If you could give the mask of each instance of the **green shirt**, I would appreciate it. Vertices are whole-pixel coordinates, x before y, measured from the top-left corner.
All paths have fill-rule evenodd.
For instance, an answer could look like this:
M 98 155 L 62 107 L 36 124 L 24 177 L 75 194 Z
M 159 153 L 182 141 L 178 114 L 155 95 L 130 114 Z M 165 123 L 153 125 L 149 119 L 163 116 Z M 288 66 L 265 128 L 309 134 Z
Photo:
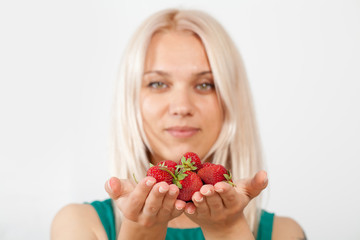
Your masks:
M 112 203 L 111 198 L 103 201 L 95 201 L 90 204 L 94 207 L 97 212 L 107 234 L 109 240 L 116 240 L 116 232 L 115 221 L 113 211 Z M 196 228 L 183 229 L 171 228 L 167 228 L 166 240 L 185 240 L 183 239 L 192 240 L 205 240 L 204 236 L 200 227 Z M 271 240 L 274 214 L 262 210 L 260 222 L 257 236 L 257 240 Z

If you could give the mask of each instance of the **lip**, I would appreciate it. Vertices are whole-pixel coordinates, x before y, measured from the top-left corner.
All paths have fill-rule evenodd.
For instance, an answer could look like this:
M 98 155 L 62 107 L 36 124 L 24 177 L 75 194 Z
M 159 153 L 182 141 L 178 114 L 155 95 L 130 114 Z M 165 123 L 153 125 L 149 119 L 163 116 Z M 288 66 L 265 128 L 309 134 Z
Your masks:
M 178 138 L 188 138 L 193 136 L 200 131 L 200 128 L 191 127 L 187 126 L 174 126 L 164 129 L 172 136 Z

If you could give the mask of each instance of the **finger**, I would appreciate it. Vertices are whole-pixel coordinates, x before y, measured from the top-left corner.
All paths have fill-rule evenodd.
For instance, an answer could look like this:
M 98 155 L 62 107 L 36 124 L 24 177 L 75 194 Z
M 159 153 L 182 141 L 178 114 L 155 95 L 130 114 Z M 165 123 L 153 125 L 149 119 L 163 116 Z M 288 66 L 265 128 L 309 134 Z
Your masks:
M 175 207 L 172 213 L 172 217 L 177 217 L 181 215 L 184 211 L 186 204 L 186 202 L 177 199 L 175 202 Z
M 200 190 L 201 194 L 202 194 L 205 196 L 206 202 L 210 212 L 210 216 L 218 216 L 221 214 L 223 214 L 224 208 L 224 204 L 221 197 L 220 196 L 216 191 L 215 193 L 215 189 L 213 185 L 204 185 Z
M 253 178 L 246 180 L 244 184 L 245 190 L 249 198 L 252 199 L 259 195 L 263 189 L 264 190 L 267 186 L 268 182 L 267 174 L 264 170 L 257 172 Z
M 196 207 L 193 202 L 187 202 L 185 208 L 185 214 L 191 218 L 192 218 L 196 217 L 197 213 L 196 212 Z
M 238 202 L 239 200 L 237 194 L 237 193 L 234 188 L 229 184 L 225 182 L 219 182 L 214 185 L 215 192 L 217 192 L 221 198 L 225 208 L 231 208 L 235 206 Z
M 197 214 L 200 215 L 207 217 L 211 216 L 210 215 L 210 211 L 206 201 L 206 198 L 199 192 L 195 192 L 192 197 L 192 200 L 196 208 Z
M 113 200 L 116 200 L 121 197 L 128 195 L 129 193 L 133 191 L 134 187 L 130 181 L 125 179 L 119 179 L 115 177 L 111 177 L 110 179 L 106 181 L 105 185 L 105 189 L 106 191 Z
M 151 217 L 153 217 L 157 215 L 159 211 L 163 204 L 163 201 L 165 196 L 169 190 L 169 185 L 165 182 L 161 182 L 156 184 L 155 184 L 151 191 L 150 192 L 146 200 L 145 199 L 145 204 L 142 211 L 144 215 Z
M 153 187 L 156 182 L 155 178 L 151 177 L 145 177 L 142 181 L 138 183 L 133 191 L 129 196 L 126 203 L 127 210 L 129 214 L 129 216 L 135 217 L 136 216 L 140 213 L 144 206 L 147 197 L 148 197 L 149 193 L 153 188 Z
M 159 211 L 158 216 L 162 218 L 168 218 L 172 215 L 175 208 L 175 202 L 177 197 L 179 193 L 179 189 L 175 184 L 171 184 L 169 187 L 169 190 L 165 196 L 163 202 L 162 206 Z
M 205 184 L 207 185 L 204 185 L 200 188 L 200 192 L 202 195 L 207 197 L 213 195 L 215 191 L 214 186 L 210 184 Z

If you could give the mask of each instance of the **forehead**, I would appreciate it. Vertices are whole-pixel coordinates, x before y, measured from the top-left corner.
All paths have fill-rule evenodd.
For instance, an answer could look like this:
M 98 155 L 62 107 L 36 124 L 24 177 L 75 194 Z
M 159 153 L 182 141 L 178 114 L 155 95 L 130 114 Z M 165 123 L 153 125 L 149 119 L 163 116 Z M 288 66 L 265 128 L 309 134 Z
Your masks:
M 161 70 L 181 68 L 188 70 L 192 68 L 195 70 L 199 68 L 203 70 L 210 70 L 210 68 L 206 52 L 202 42 L 195 34 L 189 31 L 162 31 L 154 34 L 149 44 L 146 55 L 145 64 L 145 71 L 154 69 Z

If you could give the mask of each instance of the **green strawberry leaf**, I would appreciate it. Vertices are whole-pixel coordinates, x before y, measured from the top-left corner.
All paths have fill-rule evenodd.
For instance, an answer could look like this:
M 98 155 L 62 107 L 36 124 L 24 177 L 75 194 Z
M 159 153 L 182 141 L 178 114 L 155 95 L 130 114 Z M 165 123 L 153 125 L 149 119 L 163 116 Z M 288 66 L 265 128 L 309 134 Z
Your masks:
M 182 183 L 181 185 L 180 181 L 185 179 L 186 176 L 188 176 L 188 174 L 186 174 L 183 168 L 177 168 L 175 172 L 175 177 L 174 175 L 173 183 L 180 189 L 182 189 Z
M 178 181 L 183 180 L 184 180 L 187 175 L 188 177 L 188 174 L 182 173 L 183 174 L 178 174 L 177 176 L 177 180 L 180 180 Z
M 176 172 L 180 172 L 183 167 L 183 165 L 176 165 L 176 169 L 175 170 Z
M 235 187 L 237 186 L 233 183 L 232 178 L 232 176 L 230 171 L 227 171 L 227 174 L 223 174 L 223 175 L 227 181 L 225 181 L 231 185 L 231 186 Z
M 179 166 L 185 170 L 186 171 L 195 171 L 197 168 L 192 161 L 191 157 L 187 159 L 183 156 L 181 159 L 181 165 L 177 165 Z
M 174 178 L 173 183 L 180 189 L 182 189 L 182 185 L 178 180 L 177 182 Z

